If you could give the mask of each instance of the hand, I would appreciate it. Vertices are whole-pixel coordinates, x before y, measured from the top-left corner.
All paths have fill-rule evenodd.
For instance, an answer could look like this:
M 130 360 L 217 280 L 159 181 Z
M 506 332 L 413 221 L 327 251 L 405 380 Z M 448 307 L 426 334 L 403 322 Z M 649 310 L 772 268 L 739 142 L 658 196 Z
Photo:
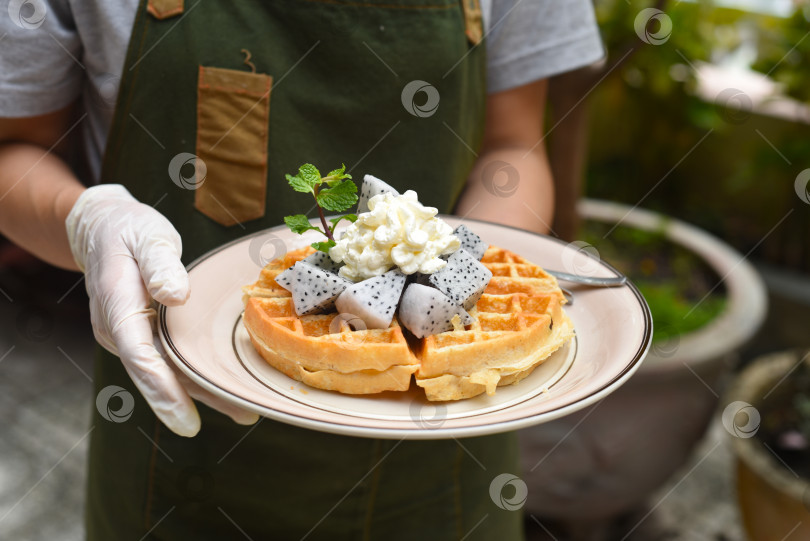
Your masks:
M 154 335 L 155 315 L 153 300 L 169 306 L 183 305 L 189 296 L 188 276 L 180 258 L 182 248 L 180 236 L 168 220 L 154 209 L 135 200 L 123 186 L 114 184 L 92 187 L 84 191 L 71 210 L 66 221 L 67 233 L 72 253 L 79 267 L 85 274 L 86 287 L 90 301 L 91 321 L 96 340 L 106 349 L 120 358 L 127 372 L 158 418 L 172 431 L 183 436 L 193 436 L 200 430 L 200 418 L 191 396 L 227 415 L 239 424 L 252 424 L 259 420 L 257 416 L 216 397 L 192 382 L 164 359 Z

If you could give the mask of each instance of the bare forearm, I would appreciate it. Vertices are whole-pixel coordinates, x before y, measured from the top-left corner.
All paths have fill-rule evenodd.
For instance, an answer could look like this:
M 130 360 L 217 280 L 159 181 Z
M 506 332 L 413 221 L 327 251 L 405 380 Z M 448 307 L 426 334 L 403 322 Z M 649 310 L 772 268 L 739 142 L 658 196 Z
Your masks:
M 534 151 L 524 148 L 504 148 L 489 150 L 480 156 L 470 176 L 467 186 L 456 209 L 456 215 L 505 224 L 541 233 L 548 233 L 553 216 L 554 196 L 552 177 L 543 145 L 539 145 Z
M 45 261 L 68 270 L 78 270 L 69 247 L 65 226 L 65 219 L 84 188 L 66 164 L 57 156 L 36 145 L 12 143 L 0 145 L 0 232 L 14 242 Z

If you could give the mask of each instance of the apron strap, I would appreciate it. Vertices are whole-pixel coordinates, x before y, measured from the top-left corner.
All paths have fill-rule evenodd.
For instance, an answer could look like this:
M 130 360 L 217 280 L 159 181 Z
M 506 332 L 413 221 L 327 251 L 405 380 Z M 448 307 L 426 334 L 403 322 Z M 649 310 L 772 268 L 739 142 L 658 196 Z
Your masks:
M 183 13 L 184 9 L 184 0 L 148 0 L 147 9 L 152 16 L 160 20 L 166 19 Z
M 461 0 L 465 22 L 465 34 L 472 45 L 478 45 L 483 38 L 483 28 L 482 11 L 480 5 L 480 0 Z

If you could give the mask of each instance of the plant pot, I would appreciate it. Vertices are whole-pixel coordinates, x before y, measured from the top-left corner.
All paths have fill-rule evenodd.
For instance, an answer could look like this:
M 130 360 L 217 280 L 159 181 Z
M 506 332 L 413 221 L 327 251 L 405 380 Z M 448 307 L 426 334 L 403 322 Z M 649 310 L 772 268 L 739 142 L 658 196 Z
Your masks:
M 591 532 L 598 532 L 604 522 L 620 514 L 636 509 L 684 463 L 703 434 L 717 405 L 720 383 L 736 359 L 736 352 L 756 331 L 764 319 L 767 304 L 765 286 L 754 268 L 737 252 L 722 241 L 695 227 L 653 212 L 608 202 L 585 200 L 578 205 L 581 216 L 586 219 L 627 226 L 647 231 L 661 231 L 667 240 L 680 245 L 704 260 L 717 275 L 724 278 L 727 300 L 723 311 L 713 320 L 695 331 L 654 345 L 640 369 L 625 385 L 596 405 L 561 419 L 520 432 L 525 482 L 530 490 L 525 509 L 528 513 L 564 521 L 578 522 L 589 521 Z M 591 537 L 581 532 L 580 539 Z
M 760 358 L 746 368 L 735 380 L 725 398 L 728 405 L 724 413 L 724 424 L 729 432 L 736 457 L 737 484 L 738 500 L 744 525 L 750 541 L 779 541 L 787 539 L 810 539 L 810 480 L 799 476 L 777 455 L 774 447 L 766 444 L 757 434 L 770 413 L 766 400 L 777 387 L 789 385 L 790 379 L 801 362 L 810 363 L 808 351 L 793 351 L 768 355 Z M 746 404 L 752 406 L 761 417 L 760 423 L 754 419 L 749 430 L 745 429 L 751 419 L 736 420 L 735 415 L 739 409 L 748 410 Z

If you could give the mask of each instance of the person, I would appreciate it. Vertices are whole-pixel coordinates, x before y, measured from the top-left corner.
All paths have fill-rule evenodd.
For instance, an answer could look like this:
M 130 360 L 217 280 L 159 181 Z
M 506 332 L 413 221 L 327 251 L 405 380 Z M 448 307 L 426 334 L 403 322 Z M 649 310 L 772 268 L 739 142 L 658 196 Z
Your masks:
M 83 271 L 98 348 L 94 378 L 96 394 L 122 388 L 133 400 L 127 418 L 111 419 L 108 411 L 94 407 L 86 508 L 87 538 L 92 540 L 127 539 L 521 539 L 521 514 L 498 508 L 488 494 L 492 478 L 504 472 L 519 473 L 514 433 L 459 440 L 403 441 L 347 437 L 312 431 L 261 418 L 205 391 L 177 372 L 155 344 L 153 300 L 173 307 L 193 295 L 183 265 L 227 241 L 280 223 L 284 215 L 306 211 L 306 203 L 287 187 L 283 176 L 309 160 L 326 169 L 345 163 L 354 174 L 373 173 L 399 189 L 415 189 L 424 203 L 448 212 L 544 232 L 552 219 L 553 190 L 542 138 L 547 77 L 597 61 L 604 53 L 588 0 L 414 0 L 230 2 L 167 0 L 69 2 L 64 0 L 9 0 L 0 13 L 0 233 L 54 266 Z M 86 169 L 78 165 L 76 143 L 81 143 Z

